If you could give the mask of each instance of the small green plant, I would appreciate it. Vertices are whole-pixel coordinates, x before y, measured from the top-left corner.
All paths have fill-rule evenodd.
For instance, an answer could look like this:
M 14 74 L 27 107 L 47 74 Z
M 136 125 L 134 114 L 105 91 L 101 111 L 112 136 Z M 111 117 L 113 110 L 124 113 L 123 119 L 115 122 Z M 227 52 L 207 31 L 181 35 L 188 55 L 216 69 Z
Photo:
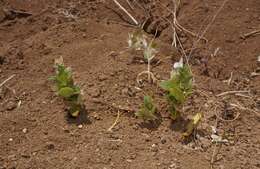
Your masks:
M 151 71 L 151 62 L 157 52 L 156 47 L 156 45 L 153 40 L 149 43 L 147 42 L 146 37 L 142 32 L 143 31 L 139 30 L 131 34 L 129 34 L 128 45 L 130 49 L 138 50 L 142 50 L 143 52 L 143 56 L 145 60 L 147 63 L 147 71 L 142 71 L 144 72 L 139 73 L 137 79 L 143 74 L 147 74 L 148 76 L 148 82 L 150 83 L 152 78 L 153 81 L 155 81 L 155 78 L 152 72 Z M 137 80 L 138 82 L 140 81 L 138 80 Z
M 82 99 L 81 92 L 80 88 L 76 85 L 75 85 L 72 77 L 72 73 L 70 68 L 66 68 L 62 62 L 58 63 L 55 63 L 56 73 L 57 74 L 49 79 L 53 81 L 54 81 L 56 89 L 58 96 L 62 97 L 68 107 L 70 115 L 73 117 L 77 117 L 84 106 L 83 103 Z
M 174 69 L 172 73 L 171 74 L 171 78 L 168 80 L 161 82 L 160 85 L 161 88 L 167 91 L 167 99 L 169 103 L 170 109 L 170 114 L 172 119 L 174 120 L 180 116 L 181 112 L 181 108 L 188 97 L 192 92 L 192 75 L 190 70 L 188 66 L 183 64 L 183 60 L 181 59 L 180 61 L 174 64 Z
M 136 116 L 143 119 L 143 120 L 148 121 L 152 121 L 157 119 L 157 116 L 155 114 L 157 109 L 155 105 L 154 106 L 153 101 L 151 97 L 149 96 L 144 96 L 144 102 L 139 111 L 135 113 Z

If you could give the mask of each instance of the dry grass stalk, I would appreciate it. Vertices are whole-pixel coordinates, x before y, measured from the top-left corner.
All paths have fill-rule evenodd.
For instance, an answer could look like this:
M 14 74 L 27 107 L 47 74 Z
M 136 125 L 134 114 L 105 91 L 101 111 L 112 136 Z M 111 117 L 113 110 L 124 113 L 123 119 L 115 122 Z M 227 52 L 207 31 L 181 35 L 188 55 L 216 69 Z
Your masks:
M 124 8 L 117 0 L 113 0 L 118 7 L 125 12 L 128 16 L 129 17 L 130 17 L 133 22 L 137 25 L 139 25 L 138 21 Z
M 1 87 L 10 80 L 15 77 L 15 74 L 12 75 L 1 83 L 0 86 Z

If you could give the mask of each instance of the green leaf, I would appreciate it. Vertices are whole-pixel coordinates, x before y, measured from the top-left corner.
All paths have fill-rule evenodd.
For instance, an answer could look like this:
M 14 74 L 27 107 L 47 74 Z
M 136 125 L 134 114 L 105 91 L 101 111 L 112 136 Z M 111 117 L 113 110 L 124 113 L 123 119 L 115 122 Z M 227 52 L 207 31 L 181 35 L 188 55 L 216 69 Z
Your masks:
M 73 104 L 75 105 L 73 105 L 69 108 L 69 112 L 72 117 L 77 117 L 79 114 L 81 110 L 81 105 Z
M 66 68 L 62 63 L 57 63 L 55 64 L 56 70 L 56 75 L 52 77 L 48 78 L 53 81 L 55 81 L 54 82 L 56 86 L 58 95 L 64 98 L 64 101 L 69 110 L 70 115 L 73 117 L 77 117 L 84 106 L 84 104 L 81 95 L 81 91 L 79 87 L 74 84 L 72 76 L 72 72 L 71 72 L 70 68 Z
M 65 68 L 65 66 L 63 65 L 57 65 L 57 71 L 56 78 L 55 82 L 56 80 L 56 84 L 59 90 L 60 89 L 63 87 L 69 87 L 67 86 L 71 87 L 73 86 L 73 82 L 71 70 L 69 68 Z
M 152 98 L 149 96 L 144 96 L 144 108 L 145 106 L 148 110 L 152 110 L 153 108 Z
M 187 91 L 187 92 L 191 90 L 192 88 L 192 75 L 188 66 L 184 65 L 184 67 L 179 69 L 179 76 L 181 88 L 185 91 Z
M 169 95 L 174 97 L 179 103 L 184 103 L 185 99 L 184 93 L 182 92 L 178 86 L 175 86 L 171 88 L 169 92 Z
M 179 113 L 174 107 L 171 107 L 170 110 L 170 116 L 172 120 L 176 120 L 180 115 L 180 111 Z
M 172 82 L 172 80 L 167 80 L 163 81 L 159 84 L 161 88 L 167 91 L 171 91 L 170 90 L 174 85 Z
M 168 101 L 171 106 L 170 107 L 170 114 L 172 118 L 172 119 L 176 119 L 180 114 L 181 111 L 176 110 L 176 106 L 177 107 L 183 104 L 187 98 L 192 92 L 192 74 L 188 66 L 184 65 L 184 66 L 177 69 L 174 69 L 173 73 L 171 75 L 171 79 L 161 82 L 160 85 L 161 88 L 167 91 L 167 94 L 166 94 Z
M 65 98 L 69 98 L 74 95 L 77 94 L 73 88 L 68 87 L 64 87 L 62 88 L 58 91 L 58 95 L 61 96 Z

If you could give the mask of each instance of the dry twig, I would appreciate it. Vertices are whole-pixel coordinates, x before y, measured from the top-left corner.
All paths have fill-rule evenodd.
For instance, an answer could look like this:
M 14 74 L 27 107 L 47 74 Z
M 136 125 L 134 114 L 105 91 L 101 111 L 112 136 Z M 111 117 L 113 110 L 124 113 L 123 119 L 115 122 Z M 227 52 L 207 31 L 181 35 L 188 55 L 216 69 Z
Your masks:
M 131 2 L 128 1 L 130 0 L 126 0 L 126 2 L 127 2 L 129 7 L 133 10 L 134 9 L 132 5 L 131 6 Z
M 157 80 L 152 72 L 148 71 L 144 71 L 140 73 L 137 75 L 137 82 L 140 86 L 140 76 L 144 74 L 148 74 L 151 79 L 148 79 L 149 81 L 152 80 L 152 82 L 156 82 L 156 80 Z
M 226 92 L 221 93 L 215 96 L 217 96 L 218 97 L 231 94 L 242 93 L 248 93 L 251 91 L 228 91 Z
M 232 81 L 233 76 L 233 72 L 231 72 L 230 78 L 228 80 L 224 80 L 225 83 L 226 81 L 228 85 L 230 85 Z
M 243 110 L 245 110 L 250 111 L 254 113 L 259 117 L 260 117 L 260 115 L 258 111 L 244 107 L 243 106 L 231 103 L 230 106 Z
M 131 19 L 136 25 L 139 25 L 138 21 L 123 7 L 117 0 L 113 0 L 119 8 L 123 10 Z
M 116 125 L 118 122 L 120 116 L 120 112 L 118 110 L 118 113 L 116 119 L 112 125 L 110 126 L 112 127 L 109 127 L 108 131 L 112 131 L 112 130 Z
M 251 99 L 254 97 L 246 95 L 239 93 L 237 93 L 234 95 L 246 98 Z
M 1 83 L 0 86 L 1 87 L 10 80 L 15 77 L 15 74 L 12 75 Z
M 260 34 L 260 28 L 259 30 L 255 30 L 245 34 L 240 37 L 243 39 L 245 39 L 251 36 L 258 34 Z

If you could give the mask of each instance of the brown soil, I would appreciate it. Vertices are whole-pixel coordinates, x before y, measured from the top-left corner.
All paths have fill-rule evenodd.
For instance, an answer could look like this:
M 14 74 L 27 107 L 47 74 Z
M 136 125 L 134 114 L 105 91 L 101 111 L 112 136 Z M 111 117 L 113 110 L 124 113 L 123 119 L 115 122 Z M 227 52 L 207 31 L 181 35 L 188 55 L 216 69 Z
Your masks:
M 207 169 L 212 167 L 222 169 L 260 169 L 260 123 L 259 109 L 260 79 L 259 75 L 251 76 L 253 72 L 260 72 L 257 58 L 260 54 L 260 35 L 256 34 L 245 38 L 240 37 L 245 34 L 260 29 L 260 0 L 245 0 L 228 1 L 206 33 L 207 43 L 201 41 L 191 55 L 190 62 L 195 79 L 196 86 L 193 94 L 186 103 L 183 119 L 174 122 L 169 119 L 162 91 L 156 84 L 148 84 L 144 75 L 142 87 L 136 81 L 137 74 L 146 69 L 145 63 L 139 62 L 142 54 L 126 51 L 128 34 L 136 30 L 131 24 L 131 20 L 111 1 L 88 0 L 84 1 L 74 0 L 36 0 L 0 0 L 0 84 L 9 77 L 15 75 L 12 79 L 0 87 L 0 169 L 134 169 Z M 172 0 L 153 1 L 145 0 L 132 3 L 134 10 L 130 10 L 126 2 L 122 3 L 140 22 L 145 20 L 148 10 L 151 16 L 146 27 L 147 36 L 152 37 L 156 26 L 160 33 L 156 40 L 159 47 L 158 62 L 152 65 L 152 71 L 159 80 L 167 79 L 173 63 L 181 58 L 181 52 L 171 47 L 172 31 L 169 23 L 165 18 L 172 21 L 172 14 L 165 8 L 173 9 Z M 86 112 L 76 119 L 68 117 L 62 100 L 57 97 L 48 78 L 54 74 L 53 60 L 62 56 L 66 65 L 72 68 L 75 80 L 83 90 L 86 108 Z M 211 20 L 223 2 L 216 0 L 203 1 L 199 0 L 183 0 L 178 17 L 179 22 L 187 29 L 196 33 L 202 32 Z M 153 96 L 162 116 L 162 121 L 154 124 L 144 123 L 134 116 L 134 111 L 138 109 L 143 100 L 143 93 L 148 93 Z M 204 117 L 193 137 L 185 141 L 180 140 L 188 118 L 198 111 L 204 112 Z M 228 140 L 228 143 L 216 145 L 211 142 L 211 126 L 217 125 L 218 134 Z M 192 43 L 198 38 L 179 32 L 180 38 L 186 51 L 192 49 Z M 221 92 L 249 89 L 250 93 L 230 94 L 217 97 Z M 118 110 L 122 114 L 112 132 L 107 131 L 116 118 Z M 240 105 L 240 109 L 233 106 Z

